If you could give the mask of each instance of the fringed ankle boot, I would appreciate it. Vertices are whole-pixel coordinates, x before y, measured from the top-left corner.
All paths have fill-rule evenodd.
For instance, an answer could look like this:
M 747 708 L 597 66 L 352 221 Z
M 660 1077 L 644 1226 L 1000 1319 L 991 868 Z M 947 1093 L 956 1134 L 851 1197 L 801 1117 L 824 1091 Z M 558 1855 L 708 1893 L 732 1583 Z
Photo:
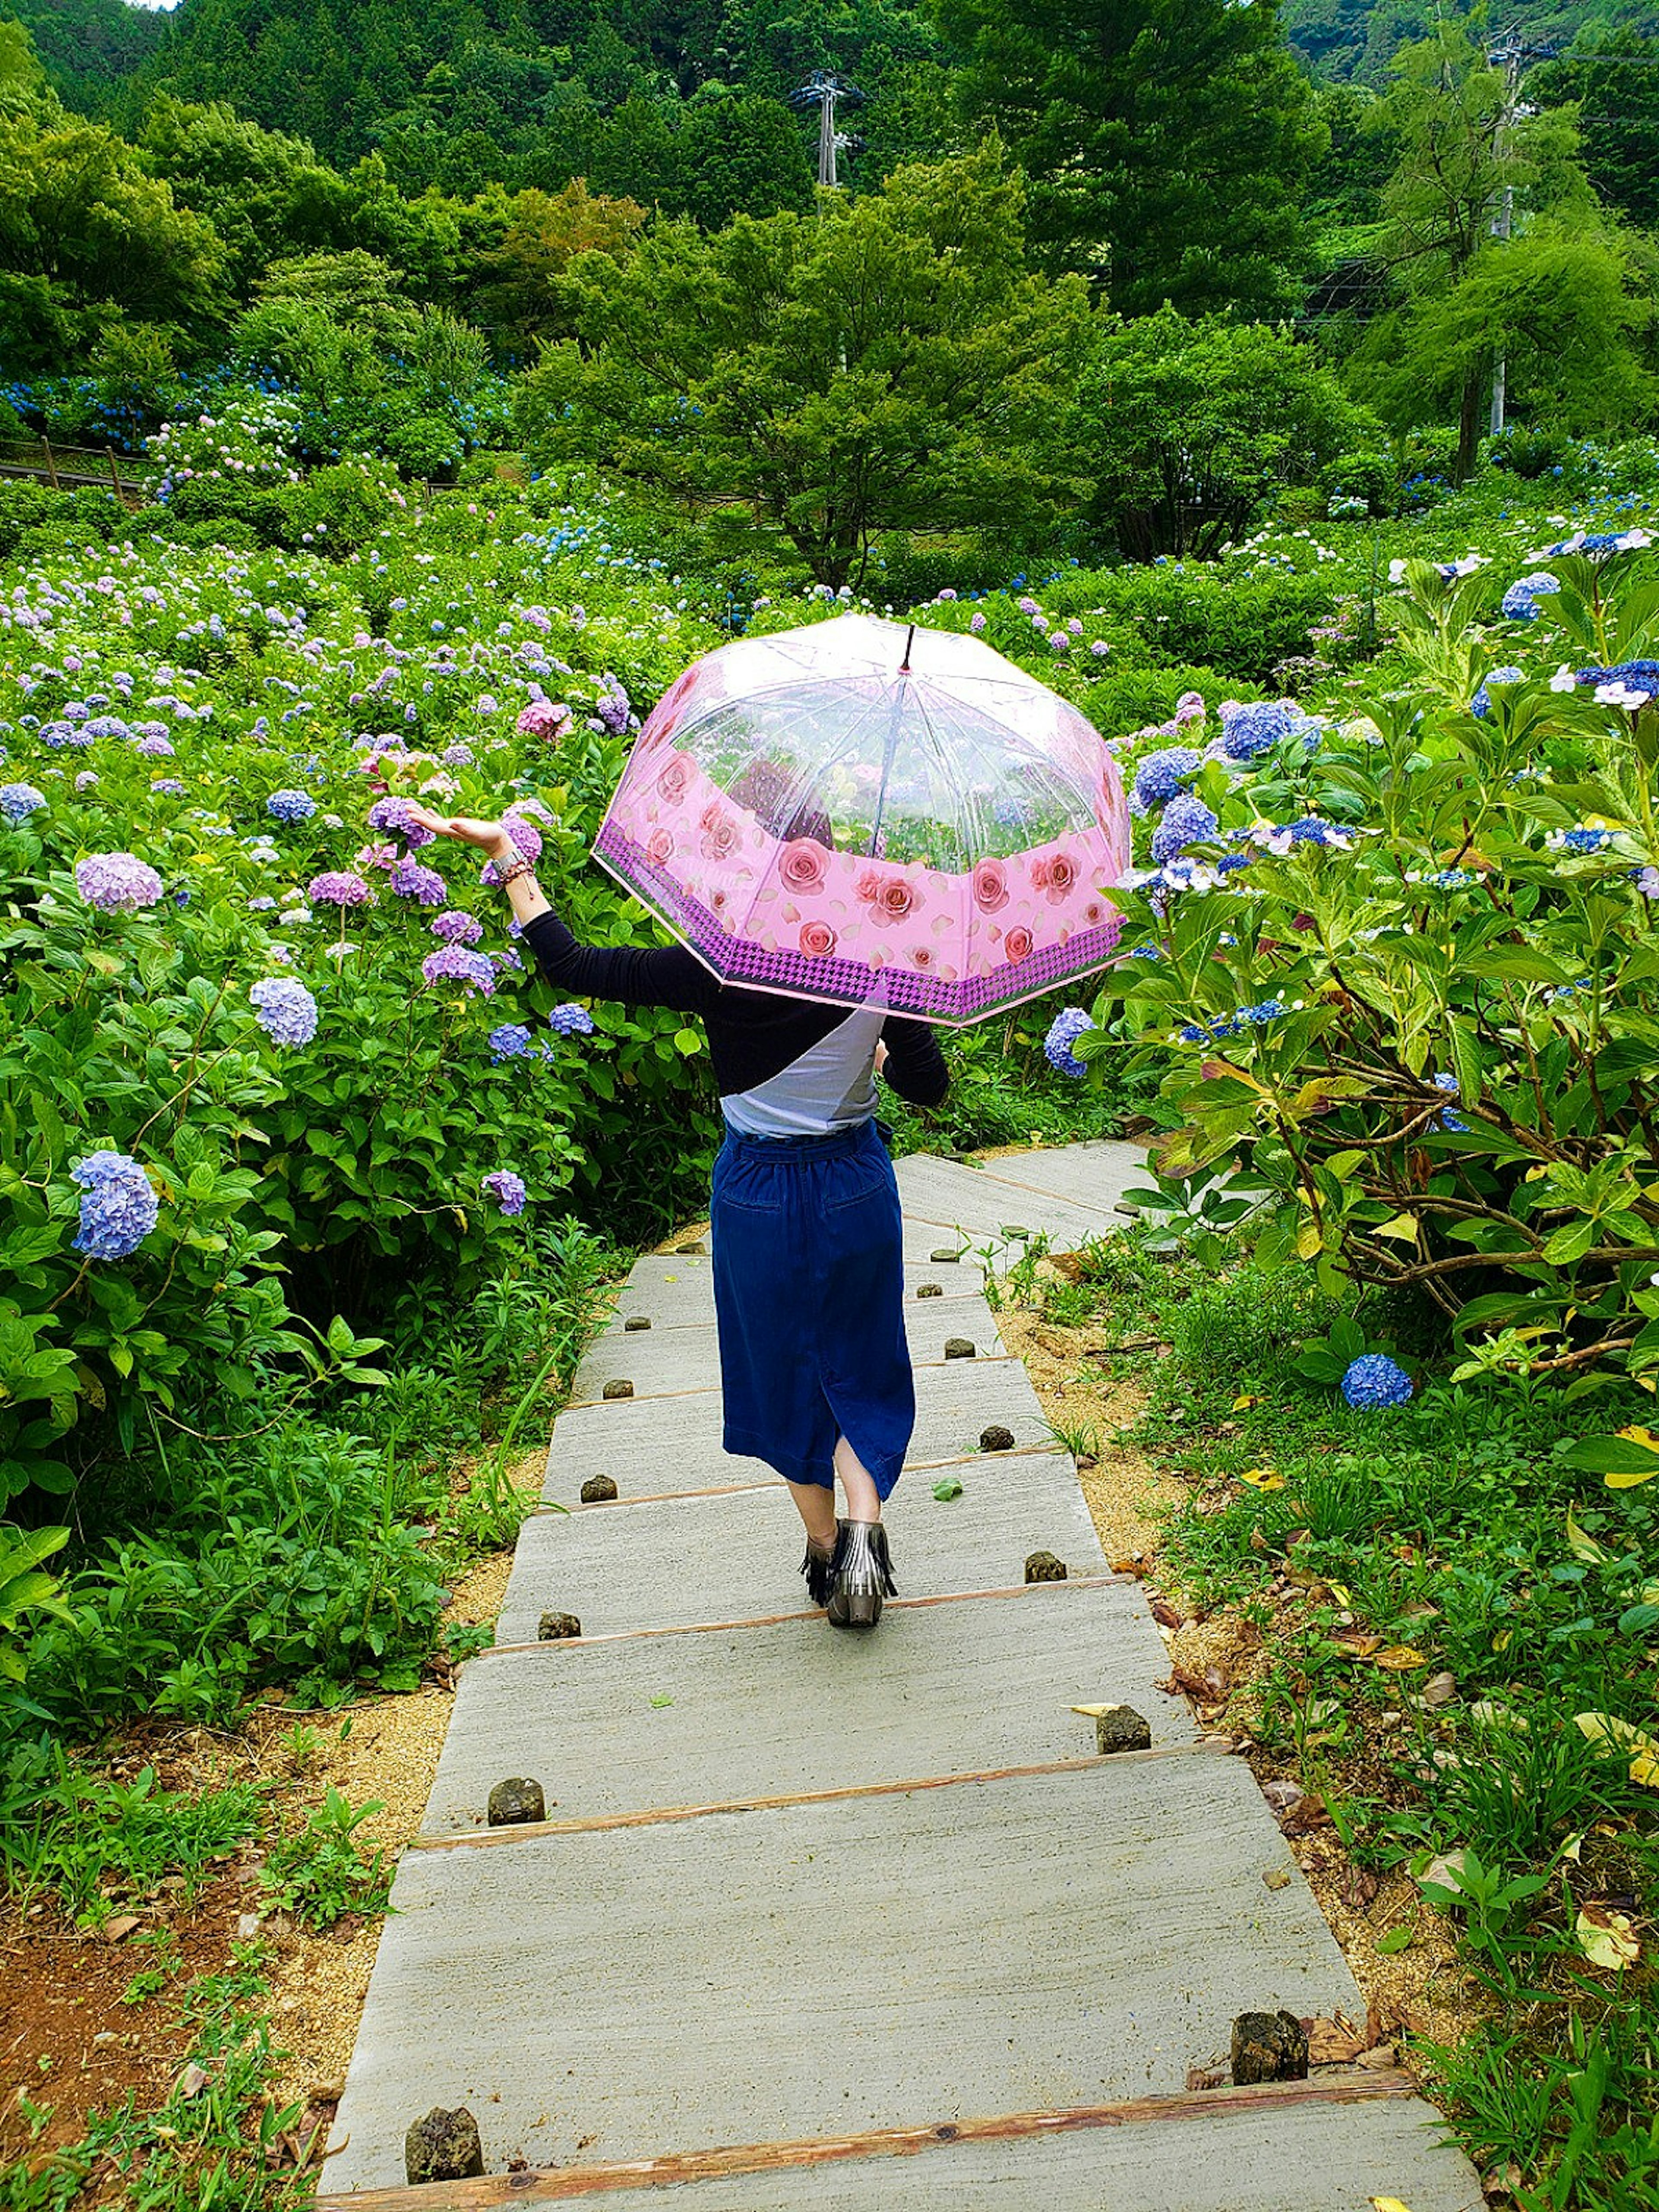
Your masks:
M 884 1597 L 896 1594 L 885 1528 L 880 1523 L 850 1521 L 842 1523 L 832 1564 L 833 1585 L 828 1601 L 828 1616 L 831 1626 L 872 1628 L 880 1618 Z
M 800 1571 L 805 1581 L 808 1596 L 813 1605 L 822 1607 L 827 1606 L 835 1583 L 835 1564 L 842 1524 L 838 1522 L 836 1537 L 823 1547 L 809 1536 Z

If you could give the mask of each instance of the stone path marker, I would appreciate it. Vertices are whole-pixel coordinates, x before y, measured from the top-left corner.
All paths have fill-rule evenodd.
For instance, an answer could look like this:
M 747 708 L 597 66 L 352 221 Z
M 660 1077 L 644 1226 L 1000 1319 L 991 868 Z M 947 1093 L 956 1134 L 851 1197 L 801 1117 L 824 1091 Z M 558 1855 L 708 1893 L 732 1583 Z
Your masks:
M 1109 1571 L 1066 1454 L 1055 1445 L 1024 1369 L 1003 1347 L 982 1281 L 1042 1235 L 1058 1250 L 1114 1231 L 1142 1164 L 1129 1146 L 1091 1143 L 972 1166 L 922 1157 L 899 1164 L 919 1420 L 910 1466 L 889 1511 L 901 1591 L 872 1638 L 836 1632 L 804 1601 L 799 1522 L 769 1469 L 723 1455 L 709 1260 L 691 1251 L 639 1261 L 552 1437 L 544 1507 L 524 1527 L 494 1647 L 465 1667 L 423 1829 L 403 1858 L 325 2167 L 321 2212 L 437 2212 L 567 2201 L 714 2212 L 1364 2212 L 1381 2196 L 1422 2212 L 1480 2212 L 1479 2180 L 1402 2073 L 1353 2068 L 1218 2089 L 1187 2086 L 1230 2068 L 1242 2014 L 1364 2018 L 1365 2004 L 1244 1763 L 1202 1747 L 1184 1705 L 1156 1690 L 1170 1662 L 1138 1585 Z M 483 2177 L 407 2186 L 406 2138 L 434 2111 L 477 2117 Z M 1098 1750 L 1101 1707 L 1149 1717 L 1152 1749 Z M 491 1793 L 534 1777 L 543 1817 L 490 1825 Z M 1025 1579 L 1034 1554 L 1066 1562 L 1066 1579 Z M 582 1632 L 538 1639 L 546 1614 L 576 1615 Z M 598 1475 L 615 1480 L 614 1502 L 576 1502 Z M 987 1426 L 1006 1430 L 1012 1448 L 981 1452 Z

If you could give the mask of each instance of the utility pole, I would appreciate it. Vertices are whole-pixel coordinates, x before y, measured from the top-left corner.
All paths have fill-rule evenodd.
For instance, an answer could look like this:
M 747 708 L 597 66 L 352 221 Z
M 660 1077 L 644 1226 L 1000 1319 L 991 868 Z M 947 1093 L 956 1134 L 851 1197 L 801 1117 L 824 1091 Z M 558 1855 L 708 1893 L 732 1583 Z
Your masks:
M 1489 54 L 1489 61 L 1495 65 L 1501 62 L 1504 70 L 1505 91 L 1494 128 L 1494 164 L 1501 164 L 1505 152 L 1507 135 L 1514 125 L 1523 49 L 1517 33 L 1511 33 L 1502 46 Z M 1506 357 L 1500 347 L 1493 361 L 1488 433 L 1495 438 L 1503 433 L 1505 423 L 1506 386 Z M 1506 181 L 1499 188 L 1498 204 L 1490 228 L 1492 239 L 1507 241 L 1512 236 L 1514 187 Z
M 830 189 L 838 188 L 837 153 L 854 143 L 836 132 L 836 112 L 838 103 L 852 106 L 862 104 L 866 96 L 860 88 L 830 71 L 815 70 L 807 82 L 787 95 L 788 106 L 799 112 L 817 106 L 820 117 L 817 179 L 819 185 Z

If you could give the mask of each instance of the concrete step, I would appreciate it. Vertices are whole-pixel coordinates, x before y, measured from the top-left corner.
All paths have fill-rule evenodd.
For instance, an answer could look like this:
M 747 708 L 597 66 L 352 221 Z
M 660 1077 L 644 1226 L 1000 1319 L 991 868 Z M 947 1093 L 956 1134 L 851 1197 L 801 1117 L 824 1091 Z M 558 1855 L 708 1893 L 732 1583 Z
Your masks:
M 498 1644 L 532 1643 L 545 1610 L 573 1613 L 589 1634 L 747 1620 L 801 1610 L 807 1601 L 798 1570 L 805 1545 L 799 1520 L 781 1482 L 770 1479 L 764 1486 L 717 1494 L 605 1504 L 534 1516 L 523 1528 L 495 1635 Z M 1068 1457 L 1057 1450 L 976 1457 L 945 1471 L 963 1483 L 960 1498 L 939 1503 L 930 1493 L 940 1471 L 914 1471 L 903 1476 L 885 1511 L 902 1594 L 921 1596 L 1019 1584 L 1029 1553 L 1050 1550 L 1078 1577 L 1103 1572 L 1106 1565 Z
M 1060 1148 L 1033 1151 L 978 1163 L 972 1170 L 989 1184 L 1026 1194 L 1032 1204 L 1055 1198 L 1071 1206 L 1097 1214 L 1115 1228 L 1121 1228 L 1127 1217 L 1118 1211 L 1128 1189 L 1145 1187 L 1150 1176 L 1144 1147 L 1113 1140 L 1097 1140 Z
M 1305 1885 L 1268 1889 L 1263 1875 L 1294 1865 L 1243 1762 L 1196 1752 L 1102 1760 L 1080 1769 L 817 1803 L 413 1850 L 402 1862 L 337 2124 L 332 2190 L 395 2186 L 408 2123 L 433 2106 L 468 2105 L 481 2121 L 489 2168 L 521 2156 L 533 2167 L 949 2121 L 988 2112 L 1054 2111 L 1185 2089 L 1189 2069 L 1224 2063 L 1232 2019 L 1249 2008 L 1363 2018 L 1364 2004 Z
M 896 1170 L 908 1238 L 938 1231 L 942 1245 L 955 1233 L 973 1250 L 993 1249 L 999 1269 L 1017 1257 L 1031 1240 L 1042 1235 L 1054 1250 L 1073 1250 L 1122 1229 L 1125 1218 L 1114 1212 L 1116 1189 L 1145 1179 L 1144 1155 L 1126 1146 L 1115 1173 L 1095 1177 L 1087 1201 L 997 1175 L 997 1164 L 972 1167 L 921 1154 L 898 1162 Z
M 597 1338 L 579 1369 L 573 1393 L 573 1404 L 602 1401 L 606 1386 L 629 1382 L 635 1398 L 719 1386 L 718 1341 L 714 1322 L 630 1331 L 618 1320 Z M 993 1311 L 981 1295 L 912 1300 L 904 1311 L 911 1359 L 918 1365 L 939 1364 L 945 1359 L 948 1342 L 971 1343 L 977 1358 L 1006 1358 Z
M 726 1455 L 721 1448 L 722 1410 L 719 1390 L 705 1388 L 680 1395 L 576 1405 L 561 1415 L 554 1426 L 543 1494 L 547 1502 L 570 1505 L 579 1502 L 581 1486 L 592 1474 L 609 1474 L 617 1483 L 620 1498 L 668 1495 L 773 1479 L 771 1470 L 755 1459 Z M 985 1426 L 1000 1424 L 1012 1433 L 1016 1447 L 1051 1441 L 1045 1416 L 1019 1361 L 1004 1359 L 949 1362 L 916 1372 L 917 1419 L 907 1466 L 918 1467 L 975 1455 Z
M 589 2202 L 622 2212 L 659 2212 L 668 2201 L 691 2212 L 870 2212 L 876 2206 L 935 2212 L 1367 2212 L 1382 2192 L 1419 2212 L 1483 2212 L 1485 2198 L 1468 2161 L 1437 2141 L 1443 2124 L 1401 2073 L 1322 2070 L 1308 2081 L 1128 2101 L 1072 2112 L 1000 2115 L 906 2131 L 753 2146 L 613 2166 L 579 2166 L 410 2191 L 319 2199 L 318 2212 L 346 2203 L 364 2212 L 485 2212 L 496 2205 Z
M 1190 1741 L 1194 1730 L 1183 1701 L 1147 1692 L 1164 1652 L 1138 1586 L 1129 1582 L 1024 1586 L 1006 1595 L 890 1603 L 873 1637 L 836 1632 L 820 1613 L 757 1625 L 544 1644 L 482 1655 L 464 1669 L 422 1834 L 486 1828 L 489 1791 L 508 1776 L 538 1779 L 556 1820 L 974 1772 L 1094 1756 L 1095 1723 L 1070 1709 L 1085 1702 L 1131 1702 L 1149 1718 L 1159 1744 Z

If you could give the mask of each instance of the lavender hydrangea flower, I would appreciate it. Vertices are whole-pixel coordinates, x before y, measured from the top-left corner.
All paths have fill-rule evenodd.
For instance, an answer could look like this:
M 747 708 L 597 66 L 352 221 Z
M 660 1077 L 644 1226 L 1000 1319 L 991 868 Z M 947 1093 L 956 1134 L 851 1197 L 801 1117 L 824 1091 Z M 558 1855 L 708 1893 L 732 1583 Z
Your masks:
M 462 910 L 448 909 L 437 915 L 429 925 L 432 933 L 446 943 L 476 945 L 483 934 L 483 924 L 476 917 Z
M 511 1059 L 535 1056 L 530 1030 L 525 1024 L 502 1024 L 490 1032 L 488 1040 L 494 1064 L 499 1065 Z
M 287 788 L 272 793 L 265 801 L 266 812 L 277 820 L 287 824 L 297 824 L 312 817 L 317 812 L 317 803 L 308 792 L 299 788 Z
M 543 839 L 534 824 L 518 813 L 509 812 L 502 817 L 502 826 L 519 854 L 532 861 L 539 858 L 543 847 Z M 501 876 L 500 864 L 492 860 L 486 863 L 481 873 L 481 882 L 489 886 L 499 885 Z
M 82 1188 L 78 1227 L 72 1248 L 94 1259 L 110 1261 L 129 1257 L 155 1227 L 159 1216 L 159 1200 L 140 1164 L 127 1155 L 108 1149 L 89 1155 L 71 1167 L 71 1178 Z
M 319 1013 L 315 1000 L 308 988 L 289 977 L 260 979 L 250 987 L 249 998 L 254 1006 L 260 1025 L 279 1047 L 296 1047 L 309 1043 L 317 1033 Z
M 422 975 L 428 988 L 444 982 L 453 982 L 486 996 L 492 994 L 495 987 L 496 971 L 489 958 L 459 945 L 447 945 L 426 957 L 422 964 Z
M 159 872 L 129 853 L 92 854 L 79 862 L 75 871 L 77 891 L 87 904 L 106 913 L 135 912 L 155 906 L 163 896 L 163 883 Z
M 1220 749 L 1228 759 L 1239 763 L 1253 762 L 1289 733 L 1297 718 L 1291 708 L 1277 701 L 1244 703 L 1227 702 L 1220 709 L 1223 729 Z
M 307 897 L 314 905 L 354 908 L 373 902 L 374 895 L 361 875 L 352 871 L 332 871 L 321 873 L 312 878 L 307 888 Z
M 1413 1387 L 1410 1376 L 1389 1357 L 1376 1352 L 1360 1356 L 1350 1364 L 1341 1380 L 1340 1389 L 1346 1402 L 1356 1408 L 1392 1408 L 1410 1401 Z
M 146 757 L 174 757 L 177 750 L 166 735 L 151 733 L 136 739 L 135 750 L 141 756 Z M 86 729 L 92 730 L 95 726 L 88 723 Z M 292 793 L 283 796 L 293 797 Z
M 596 701 L 595 717 L 605 731 L 612 734 L 620 734 L 628 729 L 631 711 L 631 704 L 627 692 L 615 678 L 608 678 L 605 688 Z
M 1213 839 L 1218 826 L 1217 817 L 1208 806 L 1189 793 L 1171 800 L 1152 839 L 1152 858 L 1160 866 L 1177 858 L 1188 846 Z
M 405 856 L 392 872 L 390 880 L 392 890 L 398 896 L 414 900 L 422 906 L 444 906 L 447 897 L 447 887 L 441 875 L 432 869 Z
M 84 728 L 66 719 L 51 720 L 41 728 L 40 734 L 43 742 L 51 750 L 59 750 L 68 747 L 83 747 L 91 744 L 92 739 L 85 734 Z
M 88 740 L 104 738 L 125 738 L 130 735 L 129 725 L 123 720 L 114 715 L 100 714 L 88 720 L 83 726 L 83 734 Z
M 496 1199 L 501 1212 L 506 1216 L 519 1216 L 525 1211 L 527 1194 L 525 1182 L 513 1171 L 502 1170 L 492 1172 L 483 1178 L 482 1187 Z
M 1097 1028 L 1095 1023 L 1085 1010 L 1068 1006 L 1055 1017 L 1045 1039 L 1044 1052 L 1048 1062 L 1058 1072 L 1077 1079 L 1087 1074 L 1086 1064 L 1077 1057 L 1071 1048 L 1080 1036 Z
M 153 781 L 150 787 L 152 795 L 178 797 L 185 795 L 186 787 L 183 782 L 175 778 L 159 778 Z
M 1171 801 L 1179 795 L 1187 779 L 1197 772 L 1203 762 L 1200 752 L 1189 747 L 1173 747 L 1149 753 L 1138 763 L 1133 785 L 1134 796 L 1146 807 Z
M 588 1009 L 578 1003 L 570 1002 L 554 1007 L 548 1016 L 549 1024 L 562 1036 L 594 1034 L 595 1025 Z
M 0 786 L 0 813 L 14 826 L 21 824 L 33 813 L 47 805 L 46 796 L 33 786 L 21 782 L 10 782 Z

